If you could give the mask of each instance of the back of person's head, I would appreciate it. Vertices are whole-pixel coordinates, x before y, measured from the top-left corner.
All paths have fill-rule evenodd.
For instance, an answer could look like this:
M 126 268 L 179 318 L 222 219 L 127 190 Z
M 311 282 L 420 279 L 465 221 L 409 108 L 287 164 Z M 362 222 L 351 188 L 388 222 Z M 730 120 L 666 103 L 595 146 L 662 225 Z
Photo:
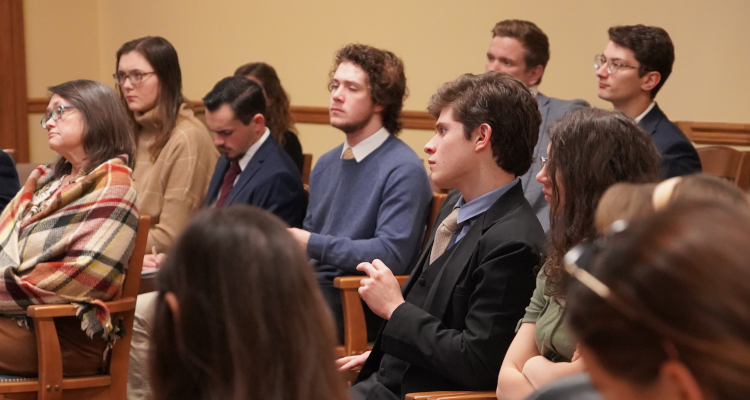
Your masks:
M 373 103 L 383 107 L 382 116 L 383 127 L 390 133 L 394 135 L 398 134 L 402 127 L 400 117 L 404 100 L 408 96 L 403 61 L 393 53 L 389 51 L 362 44 L 349 44 L 338 50 L 335 55 L 334 64 L 328 77 L 332 80 L 339 65 L 345 62 L 349 62 L 359 67 L 366 73 L 368 86 Z M 331 85 L 329 81 L 329 90 Z
M 545 269 L 548 279 L 549 294 L 555 297 L 564 297 L 565 277 L 562 268 L 562 257 L 573 245 L 597 236 L 594 221 L 596 207 L 603 193 L 612 185 L 618 182 L 646 183 L 658 181 L 660 177 L 659 168 L 660 156 L 650 136 L 631 119 L 621 113 L 594 108 L 579 108 L 568 113 L 556 122 L 549 130 L 550 141 L 549 160 L 546 166 L 546 173 L 553 190 L 550 199 L 550 231 L 551 247 Z
M 147 36 L 124 43 L 118 50 L 116 56 L 117 60 L 115 68 L 116 73 L 120 63 L 120 59 L 123 55 L 134 51 L 139 53 L 148 61 L 159 81 L 159 96 L 157 102 L 157 121 L 160 126 L 160 132 L 150 150 L 154 160 L 166 144 L 174 127 L 180 106 L 184 101 L 182 91 L 181 71 L 176 50 L 166 39 L 158 36 Z M 122 90 L 118 88 L 122 103 L 128 110 L 128 114 L 133 122 L 136 129 L 140 129 L 135 122 L 133 111 L 129 110 Z
M 331 316 L 318 288 L 317 282 L 304 254 L 280 219 L 260 209 L 245 204 L 221 209 L 207 209 L 198 214 L 187 227 L 171 250 L 158 278 L 159 295 L 155 313 L 151 357 L 152 383 L 156 399 L 282 399 L 291 400 L 314 399 L 342 399 L 346 397 L 343 382 L 334 366 L 334 334 Z
M 240 66 L 234 73 L 234 77 L 251 77 L 258 80 L 267 98 L 266 111 L 266 124 L 269 128 L 271 132 L 280 144 L 284 145 L 284 133 L 288 131 L 295 131 L 294 121 L 290 111 L 290 101 L 288 96 L 281 84 L 275 69 L 271 66 L 262 62 L 255 62 Z
M 746 214 L 750 216 L 750 197 L 736 186 L 721 178 L 706 174 L 694 174 L 689 176 L 675 177 L 664 181 L 658 184 L 636 184 L 622 183 L 614 185 L 607 190 L 602 197 L 597 207 L 596 220 L 597 231 L 601 234 L 605 234 L 611 224 L 618 220 L 629 221 L 649 215 L 678 200 L 708 200 L 724 202 L 741 210 L 745 210 Z
M 626 230 L 609 237 L 590 273 L 610 289 L 597 294 L 582 284 L 572 286 L 566 305 L 571 328 L 581 342 L 586 363 L 592 378 L 604 394 L 613 391 L 599 377 L 609 376 L 645 395 L 652 389 L 678 386 L 694 380 L 693 388 L 704 392 L 702 398 L 730 400 L 750 399 L 750 314 L 748 307 L 750 303 L 750 245 L 750 219 L 746 212 L 722 202 L 680 200 L 652 216 L 632 222 Z M 661 385 L 666 379 L 671 385 Z M 623 399 L 644 397 L 618 397 Z
M 214 112 L 224 104 L 228 104 L 232 110 L 236 118 L 246 125 L 249 124 L 255 115 L 260 114 L 265 116 L 266 110 L 266 105 L 262 88 L 259 84 L 244 77 L 236 77 L 223 77 L 203 99 L 206 109 L 211 112 Z
M 466 74 L 444 84 L 429 99 L 428 110 L 436 119 L 445 108 L 450 108 L 454 119 L 463 124 L 466 137 L 469 141 L 474 130 L 482 124 L 488 124 L 491 129 L 491 143 L 493 156 L 498 166 L 507 172 L 520 176 L 527 172 L 533 162 L 533 151 L 538 139 L 541 117 L 535 98 L 521 82 L 505 73 L 493 71 L 488 71 L 480 75 Z
M 550 57 L 549 41 L 547 35 L 535 24 L 529 21 L 513 19 L 499 21 L 492 30 L 493 37 L 507 37 L 514 38 L 520 42 L 525 50 L 525 64 L 527 70 L 541 65 L 545 69 Z M 536 84 L 541 84 L 542 79 L 541 76 Z
M 82 140 L 87 159 L 85 171 L 89 172 L 108 160 L 124 154 L 128 156 L 128 166 L 132 168 L 135 162 L 135 143 L 132 132 L 132 126 L 115 92 L 109 87 L 99 82 L 88 80 L 73 80 L 48 88 L 50 93 L 59 95 L 71 103 L 82 114 L 84 122 L 84 129 Z M 61 157 L 54 165 L 54 172 L 57 177 L 70 172 L 71 164 Z
M 628 26 L 615 26 L 608 29 L 609 37 L 612 42 L 633 51 L 634 55 L 640 66 L 638 71 L 639 77 L 649 72 L 654 71 L 658 72 L 661 77 L 660 81 L 651 91 L 651 98 L 654 98 L 671 73 L 675 57 L 673 44 L 669 35 L 664 29 L 658 27 L 639 25 Z

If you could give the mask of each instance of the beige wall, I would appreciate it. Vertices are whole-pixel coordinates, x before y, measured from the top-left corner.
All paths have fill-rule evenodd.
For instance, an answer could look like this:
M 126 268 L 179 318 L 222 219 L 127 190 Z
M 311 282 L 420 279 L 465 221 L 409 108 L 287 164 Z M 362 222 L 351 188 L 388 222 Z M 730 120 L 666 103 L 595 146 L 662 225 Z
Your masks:
M 534 20 L 550 36 L 552 56 L 540 90 L 549 95 L 564 98 L 582 98 L 602 108 L 609 105 L 596 97 L 596 84 L 591 59 L 607 45 L 607 28 L 612 25 L 641 23 L 665 27 L 676 44 L 675 70 L 656 100 L 673 120 L 749 122 L 750 52 L 745 51 L 746 21 L 750 19 L 750 2 L 743 0 L 708 1 L 644 0 L 618 1 L 595 0 L 526 2 L 489 0 L 429 0 L 350 2 L 328 0 L 308 1 L 132 0 L 125 3 L 106 0 L 27 0 L 25 4 L 30 97 L 45 96 L 44 87 L 75 78 L 94 78 L 110 84 L 117 49 L 124 41 L 147 35 L 163 35 L 177 48 L 182 66 L 185 96 L 199 100 L 221 78 L 230 74 L 242 63 L 263 59 L 276 67 L 294 105 L 327 106 L 328 93 L 325 88 L 333 52 L 346 42 L 361 42 L 389 49 L 404 58 L 411 94 L 404 107 L 409 110 L 424 110 L 428 98 L 440 84 L 466 72 L 481 73 L 492 26 L 500 19 L 517 18 Z M 341 133 L 329 127 L 308 124 L 298 126 L 304 150 L 318 156 L 343 140 Z M 431 134 L 425 131 L 405 131 L 401 137 L 419 153 Z M 32 160 L 45 161 L 44 141 L 32 139 Z M 31 135 L 44 135 L 32 127 Z

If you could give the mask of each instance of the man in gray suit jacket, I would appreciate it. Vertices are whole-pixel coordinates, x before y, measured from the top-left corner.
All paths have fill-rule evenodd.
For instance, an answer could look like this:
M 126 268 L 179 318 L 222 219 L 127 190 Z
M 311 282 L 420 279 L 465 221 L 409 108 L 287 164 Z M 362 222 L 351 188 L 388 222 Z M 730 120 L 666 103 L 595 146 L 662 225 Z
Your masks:
M 542 118 L 539 134 L 539 139 L 534 149 L 534 162 L 528 172 L 521 177 L 524 194 L 546 232 L 550 225 L 548 203 L 542 192 L 542 184 L 534 179 L 541 169 L 540 157 L 546 157 L 549 140 L 548 131 L 550 126 L 567 112 L 577 107 L 589 107 L 585 100 L 563 100 L 546 96 L 537 90 L 549 59 L 549 42 L 547 36 L 532 22 L 521 20 L 505 20 L 497 23 L 492 31 L 493 36 L 487 55 L 486 71 L 491 70 L 505 72 L 518 79 L 535 95 Z

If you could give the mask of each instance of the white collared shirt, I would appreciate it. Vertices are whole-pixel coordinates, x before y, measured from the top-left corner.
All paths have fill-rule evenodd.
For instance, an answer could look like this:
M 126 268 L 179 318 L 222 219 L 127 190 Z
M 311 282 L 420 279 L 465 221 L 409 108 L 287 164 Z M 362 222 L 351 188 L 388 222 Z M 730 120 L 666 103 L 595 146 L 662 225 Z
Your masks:
M 342 159 L 344 152 L 351 147 L 355 160 L 359 163 L 370 154 L 382 145 L 388 138 L 391 134 L 383 127 L 369 137 L 365 139 L 353 147 L 349 145 L 347 141 L 344 142 L 341 155 Z
M 270 131 L 267 127 L 264 133 L 257 142 L 252 145 L 238 162 L 241 170 L 243 172 L 247 165 L 263 143 L 267 140 L 270 135 Z M 238 174 L 234 181 L 235 185 L 241 174 Z
M 652 101 L 648 108 L 641 114 L 637 117 L 634 119 L 636 123 L 640 123 L 640 122 L 654 107 L 656 103 L 654 102 L 656 101 Z
M 528 88 L 529 90 L 535 98 L 537 96 L 539 92 L 538 87 L 538 85 L 534 85 Z

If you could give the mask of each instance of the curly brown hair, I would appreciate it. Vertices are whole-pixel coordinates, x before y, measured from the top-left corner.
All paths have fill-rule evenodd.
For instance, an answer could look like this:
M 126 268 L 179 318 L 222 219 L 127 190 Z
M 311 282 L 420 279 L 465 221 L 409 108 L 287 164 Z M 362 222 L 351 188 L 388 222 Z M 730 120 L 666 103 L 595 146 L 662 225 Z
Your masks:
M 660 155 L 650 136 L 631 119 L 621 113 L 594 108 L 579 108 L 568 113 L 554 124 L 549 130 L 550 142 L 549 160 L 546 166 L 546 175 L 552 186 L 552 195 L 550 201 L 550 241 L 547 260 L 544 265 L 544 272 L 547 277 L 546 294 L 557 299 L 564 298 L 568 281 L 563 266 L 563 257 L 570 248 L 583 241 L 595 239 L 596 234 L 595 221 L 595 211 L 600 198 L 609 187 L 618 182 L 650 183 L 660 180 L 659 166 Z
M 290 111 L 290 101 L 288 96 L 281 84 L 275 69 L 271 66 L 263 62 L 255 62 L 240 66 L 234 73 L 234 77 L 246 77 L 250 76 L 258 80 L 268 99 L 265 116 L 267 125 L 272 134 L 279 144 L 283 146 L 285 142 L 285 138 L 284 134 L 288 131 L 296 133 L 295 122 Z
M 364 44 L 349 44 L 338 50 L 335 56 L 334 64 L 329 74 L 329 87 L 330 91 L 333 77 L 339 65 L 344 62 L 350 62 L 358 66 L 366 73 L 368 80 L 367 85 L 374 103 L 383 107 L 382 118 L 383 125 L 388 132 L 394 135 L 398 134 L 402 127 L 400 120 L 400 116 L 404 101 L 408 95 L 403 61 L 390 51 L 378 49 Z

